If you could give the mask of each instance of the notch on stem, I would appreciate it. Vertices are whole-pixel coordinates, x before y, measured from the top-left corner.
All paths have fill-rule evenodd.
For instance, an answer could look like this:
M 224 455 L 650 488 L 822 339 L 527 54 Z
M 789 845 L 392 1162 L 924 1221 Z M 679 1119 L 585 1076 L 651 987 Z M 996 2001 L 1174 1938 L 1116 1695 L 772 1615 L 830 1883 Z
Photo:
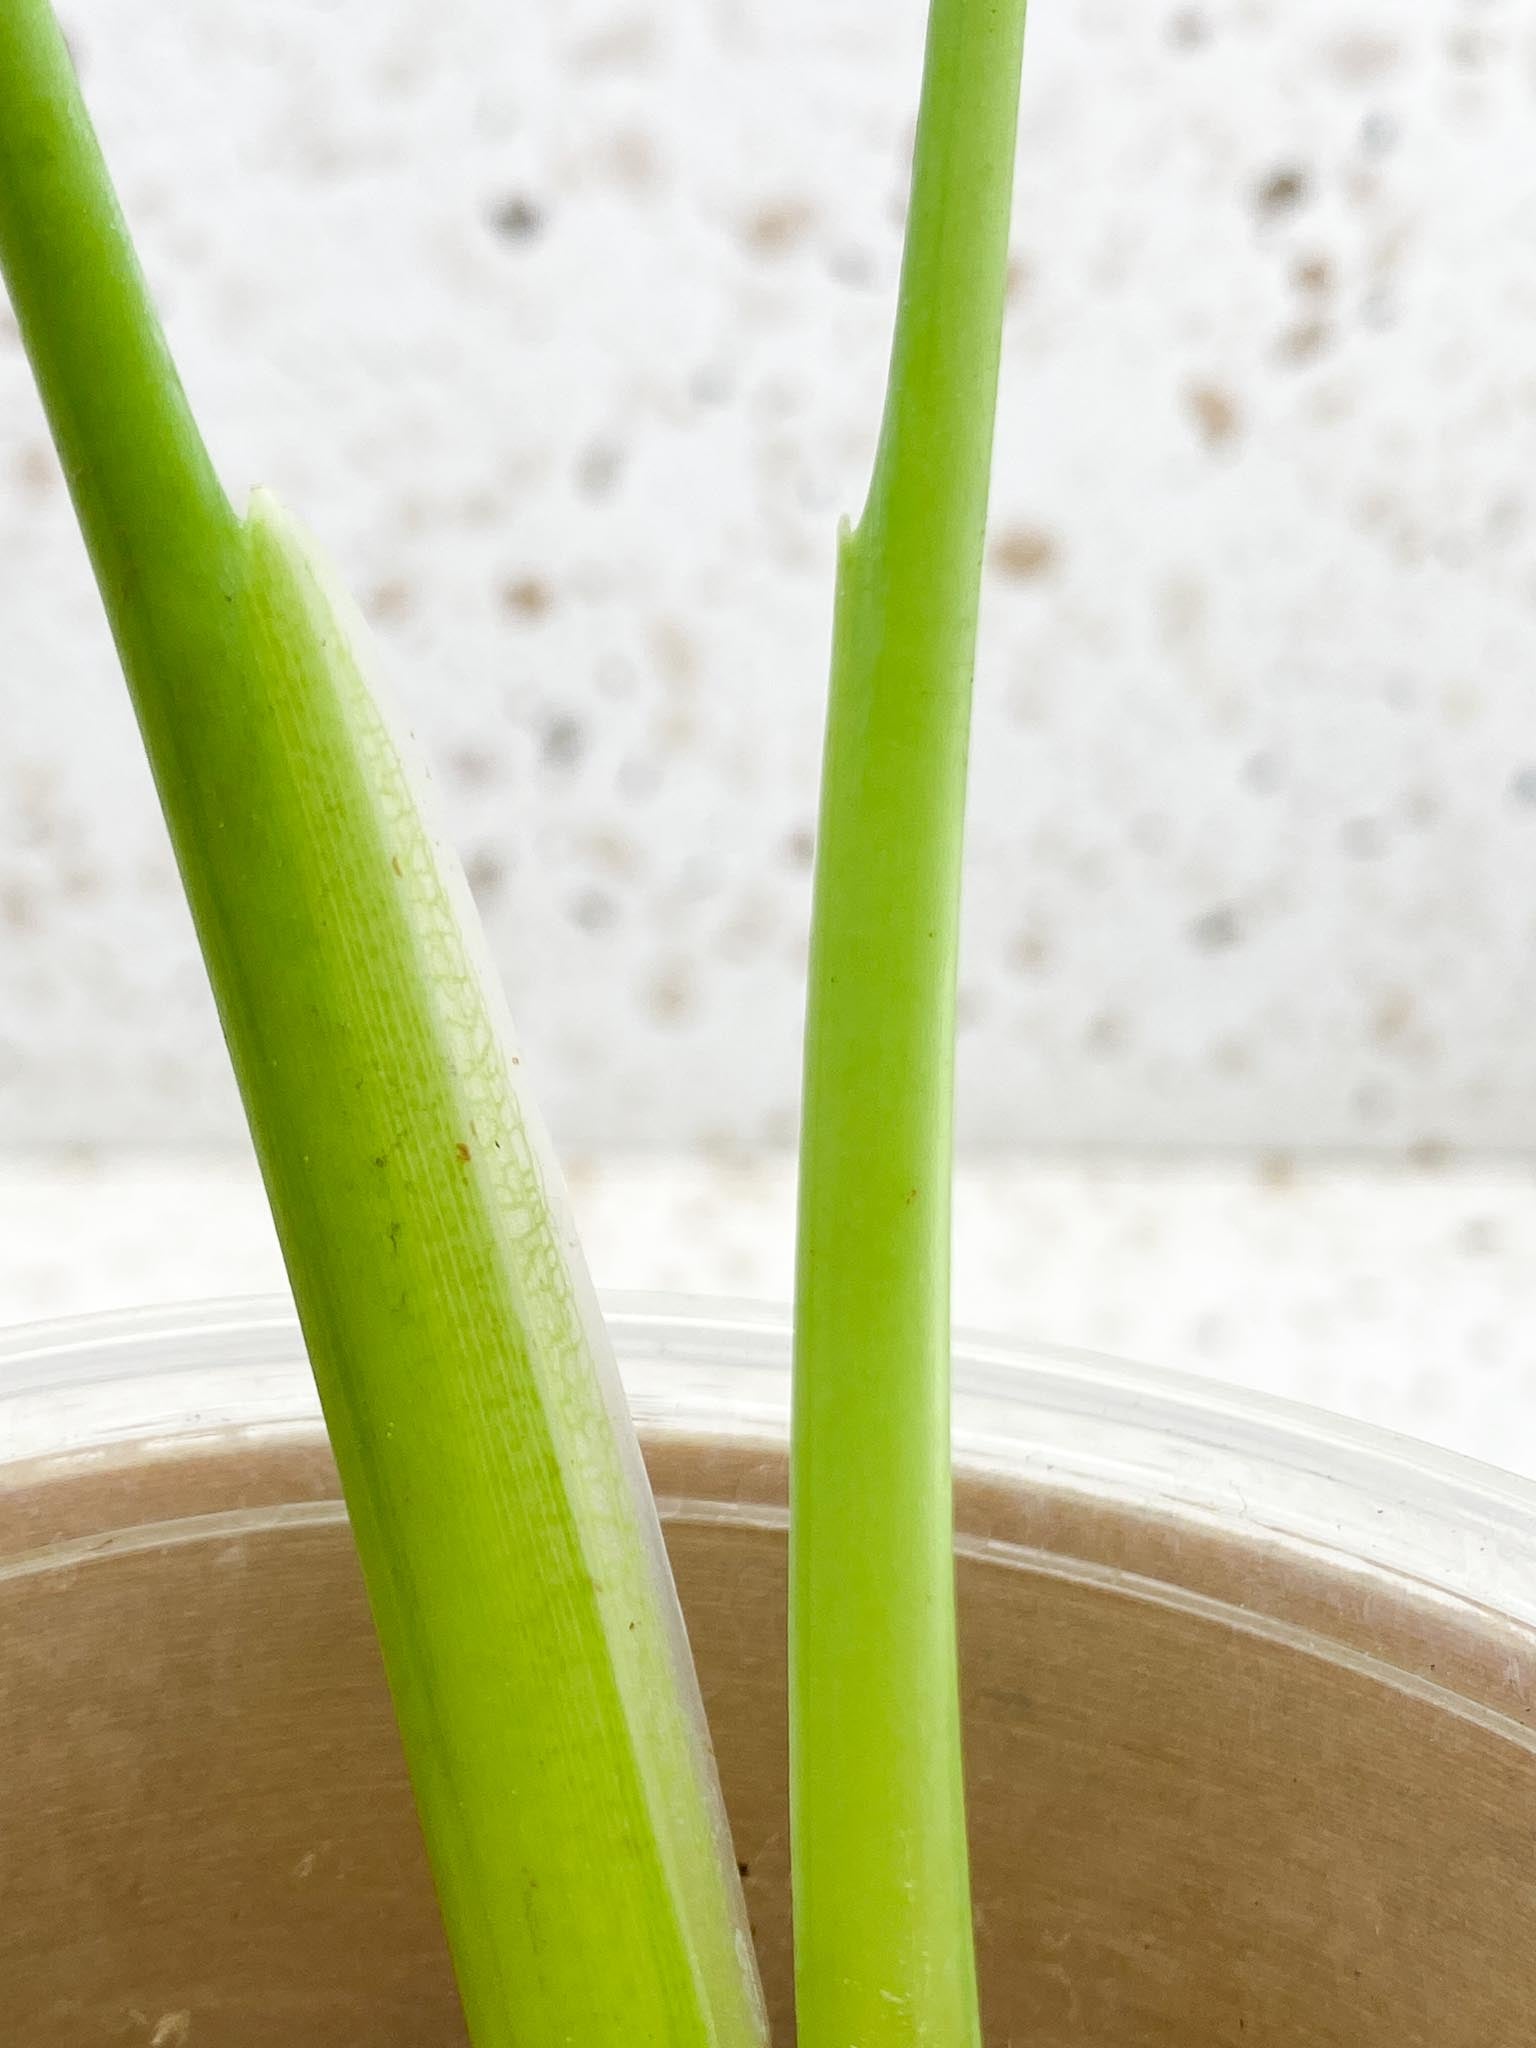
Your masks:
M 970 698 L 1005 282 L 1025 0 L 932 0 L 890 383 L 869 498 L 856 528 L 842 533 L 815 882 L 802 1130 L 792 1482 L 791 1761 L 798 2039 L 804 2048 L 962 2048 L 979 2042 L 957 1691 L 949 1421 L 951 1103 L 958 907 Z

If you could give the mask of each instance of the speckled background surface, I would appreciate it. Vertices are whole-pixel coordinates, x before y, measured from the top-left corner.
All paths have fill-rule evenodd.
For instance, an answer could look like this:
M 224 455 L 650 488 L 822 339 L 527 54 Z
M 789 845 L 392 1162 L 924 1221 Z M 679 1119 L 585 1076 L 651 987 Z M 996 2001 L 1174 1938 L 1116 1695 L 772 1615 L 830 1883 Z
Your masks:
M 1536 1472 L 1536 9 L 1507 0 L 1033 0 L 979 697 L 962 1023 L 956 1306 L 960 1320 L 1119 1351 L 1314 1400 Z M 439 782 L 606 1285 L 784 1296 L 789 1289 L 798 1032 L 835 521 L 863 492 L 888 341 L 921 29 L 921 0 L 564 0 L 508 9 L 497 0 L 62 0 L 87 84 L 198 406 L 232 489 L 270 482 L 320 532 L 367 608 Z M 0 1320 L 280 1285 L 280 1269 L 144 767 L 16 338 L 0 306 Z
M 962 1041 L 962 1132 L 971 1145 L 1526 1147 L 1536 1132 L 1536 525 L 1536 14 L 1510 0 L 1036 1 L 1027 58 L 1011 310 L 980 677 Z M 65 0 L 66 20 L 197 402 L 232 486 L 273 483 L 323 536 L 371 613 L 439 779 L 558 1134 L 574 1148 L 783 1146 L 792 1138 L 812 812 L 836 519 L 862 492 L 887 339 L 921 23 L 917 0 L 565 0 L 509 9 L 495 0 Z M 0 313 L 0 718 L 0 1142 L 195 1143 L 236 1137 L 237 1113 L 146 778 L 13 330 Z

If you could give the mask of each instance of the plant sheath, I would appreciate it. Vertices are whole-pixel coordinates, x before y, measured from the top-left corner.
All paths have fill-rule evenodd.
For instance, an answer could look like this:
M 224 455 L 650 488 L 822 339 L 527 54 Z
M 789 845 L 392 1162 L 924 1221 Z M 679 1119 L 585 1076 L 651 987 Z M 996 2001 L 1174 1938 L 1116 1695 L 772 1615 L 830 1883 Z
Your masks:
M 1004 298 L 1024 0 L 932 0 L 890 380 L 869 496 L 858 525 L 841 538 L 815 883 L 803 1101 L 792 1480 L 791 1755 L 798 2038 L 802 2048 L 965 2048 L 979 2041 L 957 1688 L 949 1413 L 951 1104 L 958 905 L 970 698 Z
M 362 626 L 300 535 L 269 498 L 237 517 L 214 475 L 158 327 L 47 0 L 4 0 L 0 8 L 0 261 L 53 427 L 141 723 L 269 1191 L 349 1505 L 476 2048 L 762 2048 L 763 2022 L 705 1734 L 651 1505 L 597 1314 L 496 997 L 480 968 L 462 879 L 425 828 L 401 742 L 370 689 Z

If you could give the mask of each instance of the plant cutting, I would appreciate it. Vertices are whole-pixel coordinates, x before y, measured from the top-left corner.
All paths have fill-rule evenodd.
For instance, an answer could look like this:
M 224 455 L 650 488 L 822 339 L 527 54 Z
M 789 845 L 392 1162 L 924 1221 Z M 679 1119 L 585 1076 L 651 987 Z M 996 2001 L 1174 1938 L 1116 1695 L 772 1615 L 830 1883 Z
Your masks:
M 643 1475 L 558 1179 L 452 858 L 434 835 L 404 737 L 383 711 L 363 626 L 313 545 L 269 496 L 231 506 L 182 393 L 47 0 L 12 0 L 0 18 L 0 264 L 59 448 L 145 740 L 250 1122 L 336 1454 L 470 2028 L 478 2048 L 616 2043 L 749 2048 L 766 2028 L 701 1709 Z M 965 734 L 996 375 L 1023 10 L 1020 0 L 934 0 L 890 388 L 869 504 L 841 551 L 808 1022 L 796 1394 L 793 1774 L 800 2039 L 812 2048 L 977 2042 L 956 1693 L 947 1417 L 949 1086 Z
M 791 1780 L 798 2028 L 806 2048 L 978 2042 L 956 1664 L 949 1412 L 951 1111 L 958 909 L 971 680 L 993 429 L 1023 25 L 1023 4 L 934 0 L 888 395 L 868 500 L 857 526 L 841 536 L 815 887 L 802 1118 L 791 1520 Z

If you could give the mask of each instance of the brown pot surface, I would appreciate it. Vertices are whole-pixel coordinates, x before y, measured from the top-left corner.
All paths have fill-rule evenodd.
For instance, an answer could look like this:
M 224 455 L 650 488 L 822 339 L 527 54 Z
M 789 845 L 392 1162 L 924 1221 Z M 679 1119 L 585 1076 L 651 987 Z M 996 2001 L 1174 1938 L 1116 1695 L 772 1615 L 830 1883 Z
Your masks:
M 1318 1562 L 1081 1501 L 972 1480 L 960 1488 L 960 1582 L 977 1912 L 989 2048 L 1495 2048 L 1536 2039 L 1536 1756 L 1524 1731 L 1536 1668 L 1527 1636 Z M 323 1446 L 301 1437 L 14 1474 L 1 1499 L 0 1670 L 0 2037 L 20 2048 L 270 2048 L 450 2048 L 464 2037 L 360 1581 Z M 779 2043 L 790 2042 L 785 1751 L 783 1464 L 776 1454 L 670 1443 L 649 1451 L 721 1767 Z

